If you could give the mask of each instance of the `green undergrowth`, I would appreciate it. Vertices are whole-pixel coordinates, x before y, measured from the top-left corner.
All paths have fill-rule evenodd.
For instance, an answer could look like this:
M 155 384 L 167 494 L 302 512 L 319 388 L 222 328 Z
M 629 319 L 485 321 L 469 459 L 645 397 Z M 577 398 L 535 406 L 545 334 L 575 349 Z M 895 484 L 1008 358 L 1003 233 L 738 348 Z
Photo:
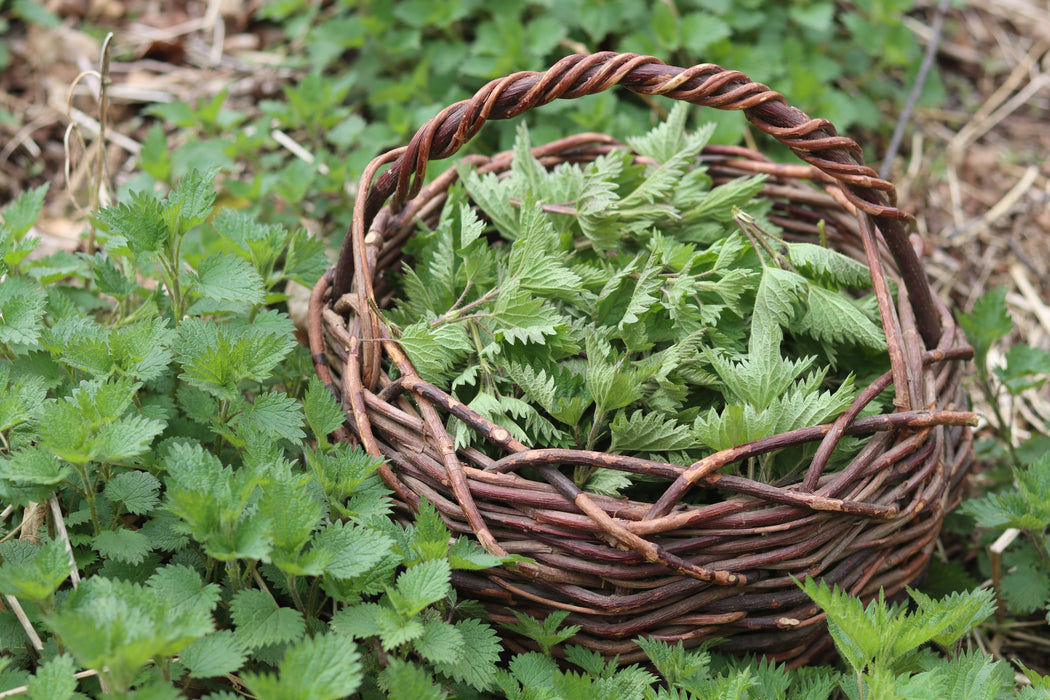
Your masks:
M 143 126 L 143 175 L 124 186 L 133 189 L 154 178 L 170 183 L 195 167 L 219 166 L 241 172 L 223 183 L 224 196 L 266 221 L 295 226 L 303 218 L 340 235 L 350 223 L 349 197 L 365 165 L 377 154 L 406 142 L 419 126 L 450 103 L 468 98 L 489 81 L 522 70 L 543 71 L 568 54 L 606 50 L 650 54 L 682 67 L 707 62 L 742 71 L 780 92 L 810 115 L 827 119 L 862 142 L 872 159 L 880 155 L 879 143 L 888 136 L 918 67 L 923 47 L 903 19 L 916 8 L 915 0 L 879 0 L 869 3 L 836 3 L 825 0 L 785 3 L 769 0 L 680 0 L 650 4 L 581 0 L 458 0 L 454 2 L 345 0 L 325 4 L 304 0 L 277 0 L 263 4 L 253 19 L 282 40 L 265 49 L 294 76 L 275 94 L 247 102 L 226 89 L 191 100 L 150 105 Z M 537 144 L 584 131 L 605 132 L 622 140 L 646 131 L 669 112 L 670 102 L 662 98 L 642 98 L 620 88 L 572 101 L 559 100 L 523 115 Z M 707 108 L 696 120 L 717 123 L 714 143 L 739 143 L 749 128 L 742 114 Z M 513 146 L 515 125 L 495 121 L 466 149 L 487 153 Z M 935 72 L 926 83 L 923 104 L 938 104 L 944 91 Z M 795 158 L 760 133 L 747 133 L 775 158 Z M 299 153 L 288 149 L 287 140 L 299 146 Z
M 480 605 L 456 597 L 452 572 L 513 564 L 451 535 L 435 509 L 424 501 L 410 525 L 398 520 L 374 458 L 327 437 L 343 420 L 341 409 L 315 378 L 283 307 L 285 281 L 312 282 L 326 265 L 320 244 L 300 230 L 289 231 L 216 206 L 215 171 L 192 171 L 168 192 L 139 194 L 96 213 L 98 251 L 35 256 L 31 228 L 46 193 L 44 187 L 25 193 L 0 213 L 0 491 L 5 519 L 0 544 L 0 690 L 47 700 L 87 697 L 164 698 L 531 698 L 752 698 L 1041 697 L 1048 682 L 1032 672 L 1033 686 L 1016 692 L 1009 664 L 960 647 L 960 639 L 993 610 L 990 591 L 961 592 L 939 601 L 912 591 L 913 607 L 876 600 L 868 605 L 810 581 L 804 588 L 826 612 L 845 667 L 789 670 L 780 664 L 718 656 L 716 646 L 689 650 L 653 639 L 638 639 L 651 663 L 623 666 L 572 644 L 576 628 L 559 612 L 542 621 L 523 617 L 511 627 L 535 642 L 539 651 L 510 655 Z

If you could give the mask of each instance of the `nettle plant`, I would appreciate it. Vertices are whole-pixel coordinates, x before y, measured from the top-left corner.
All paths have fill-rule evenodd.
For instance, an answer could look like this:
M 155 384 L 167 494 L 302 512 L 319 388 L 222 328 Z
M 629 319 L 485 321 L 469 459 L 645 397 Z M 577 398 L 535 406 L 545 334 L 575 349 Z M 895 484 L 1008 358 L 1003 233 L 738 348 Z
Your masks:
M 193 171 L 164 197 L 142 192 L 95 215 L 101 251 L 30 258 L 36 240 L 27 234 L 40 210 L 45 188 L 25 193 L 1 214 L 0 239 L 0 490 L 5 520 L 21 510 L 22 524 L 9 526 L 0 545 L 0 649 L 0 689 L 26 684 L 32 698 L 70 698 L 80 689 L 171 697 L 192 686 L 197 694 L 230 687 L 229 677 L 258 697 L 338 698 L 365 686 L 394 687 L 422 672 L 406 661 L 410 656 L 433 662 L 443 678 L 483 688 L 495 672 L 496 636 L 489 626 L 457 612 L 450 602 L 450 570 L 500 563 L 471 544 L 453 545 L 438 515 L 424 507 L 417 526 L 400 526 L 388 517 L 391 504 L 372 457 L 325 439 L 344 420 L 340 407 L 316 379 L 305 381 L 307 361 L 287 315 L 266 305 L 281 303 L 287 280 L 311 284 L 328 264 L 321 243 L 300 232 L 265 226 L 235 211 L 214 212 L 214 172 Z M 363 656 L 355 640 L 374 639 L 380 653 Z M 72 672 L 87 667 L 98 675 L 78 683 Z
M 0 537 L 0 693 L 52 700 L 91 696 L 164 699 L 190 696 L 223 700 L 243 696 L 272 699 L 401 698 L 619 699 L 892 697 L 918 687 L 950 697 L 997 697 L 1011 682 L 1003 663 L 964 653 L 947 661 L 919 648 L 929 640 L 949 647 L 990 609 L 983 593 L 932 601 L 916 594 L 915 613 L 877 601 L 865 608 L 847 595 L 807 584 L 807 591 L 828 612 L 832 633 L 854 674 L 824 668 L 792 671 L 783 666 L 640 638 L 650 664 L 625 666 L 570 643 L 576 629 L 561 611 L 541 621 L 522 616 L 512 627 L 542 650 L 513 655 L 504 651 L 481 606 L 458 598 L 451 584 L 455 570 L 514 564 L 486 553 L 470 540 L 453 538 L 435 508 L 423 501 L 409 523 L 399 520 L 374 458 L 327 437 L 345 418 L 327 389 L 309 377 L 309 361 L 281 307 L 285 281 L 312 282 L 327 264 L 320 245 L 303 232 L 262 224 L 236 211 L 215 211 L 213 172 L 192 172 L 163 196 L 141 193 L 95 214 L 99 251 L 33 256 L 37 241 L 29 233 L 44 200 L 45 188 L 28 191 L 0 213 L 0 498 L 5 531 Z
M 719 450 L 835 418 L 856 396 L 854 368 L 877 374 L 889 364 L 867 266 L 824 245 L 785 241 L 767 215 L 773 203 L 753 197 L 764 187 L 763 175 L 714 185 L 699 156 L 712 131 L 685 132 L 686 106 L 678 105 L 668 121 L 629 143 L 640 158 L 621 148 L 584 165 L 565 163 L 549 171 L 531 155 L 527 129 L 520 129 L 511 171 L 505 176 L 462 171 L 462 187 L 453 188 L 435 229 L 417 234 L 405 247 L 413 263 L 401 275 L 401 289 L 387 319 L 422 377 L 440 386 L 527 445 L 608 451 L 688 465 Z M 797 473 L 813 446 L 788 449 L 747 463 L 756 478 L 771 480 Z M 575 474 L 578 484 L 594 492 L 619 495 L 636 483 L 623 471 L 588 468 Z M 477 441 L 463 422 L 453 421 L 457 442 Z M 836 455 L 841 458 L 862 443 L 850 438 Z

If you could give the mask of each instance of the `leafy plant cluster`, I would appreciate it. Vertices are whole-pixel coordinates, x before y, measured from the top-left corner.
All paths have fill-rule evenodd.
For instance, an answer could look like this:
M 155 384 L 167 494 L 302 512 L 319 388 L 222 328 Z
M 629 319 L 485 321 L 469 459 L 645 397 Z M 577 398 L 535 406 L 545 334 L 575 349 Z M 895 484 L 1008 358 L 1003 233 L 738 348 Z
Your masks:
M 885 342 L 872 295 L 850 295 L 871 285 L 866 266 L 819 244 L 785 242 L 765 215 L 772 202 L 752 198 L 763 186 L 764 177 L 743 178 L 715 187 L 698 157 L 712 129 L 686 134 L 684 105 L 665 123 L 629 143 L 653 165 L 640 165 L 629 150 L 615 151 L 582 165 L 567 163 L 548 171 L 530 153 L 527 131 L 520 131 L 512 167 L 506 177 L 463 172 L 464 187 L 450 195 L 435 229 L 416 236 L 405 249 L 415 261 L 403 274 L 403 293 L 389 319 L 398 326 L 398 338 L 423 378 L 443 386 L 478 413 L 504 427 L 525 444 L 609 451 L 688 464 L 711 452 L 829 420 L 848 407 L 856 394 L 852 366 L 876 371 L 887 363 Z M 599 492 L 615 493 L 632 483 L 625 474 L 601 469 L 577 474 L 578 481 Z M 801 447 L 758 463 L 762 478 L 781 477 L 799 464 Z M 457 441 L 471 442 L 469 427 L 455 420 Z M 464 201 L 467 194 L 481 214 Z
M 567 53 L 612 50 L 649 54 L 680 65 L 709 62 L 740 70 L 778 89 L 842 128 L 881 129 L 885 106 L 899 104 L 910 71 L 918 65 L 922 49 L 902 19 L 916 4 L 910 0 L 839 4 L 822 0 L 781 3 L 764 0 L 693 0 L 629 5 L 599 0 L 502 0 L 495 2 L 468 0 L 439 4 L 418 0 L 392 4 L 380 2 L 343 2 L 324 8 L 302 0 L 277 0 L 262 9 L 262 16 L 281 23 L 297 46 L 302 46 L 310 71 L 338 71 L 349 58 L 352 76 L 349 97 L 360 96 L 371 120 L 390 124 L 403 139 L 440 107 L 468 96 L 486 81 L 521 70 L 543 70 Z M 560 135 L 585 127 L 624 136 L 640 132 L 646 110 L 626 96 L 612 93 L 585 106 L 566 109 L 552 119 L 551 134 Z M 729 138 L 740 136 L 739 118 L 725 121 L 736 125 Z
M 404 687 L 409 698 L 435 678 L 484 689 L 491 682 L 498 650 L 495 631 L 452 603 L 451 569 L 487 567 L 500 562 L 466 541 L 453 542 L 435 510 L 424 508 L 414 526 L 403 527 L 390 518 L 390 496 L 376 473 L 379 461 L 325 437 L 344 421 L 340 406 L 309 372 L 305 350 L 296 344 L 288 315 L 278 309 L 286 281 L 313 282 L 328 263 L 319 240 L 215 206 L 214 172 L 193 171 L 165 196 L 139 191 L 128 202 L 96 212 L 100 251 L 31 257 L 37 239 L 27 234 L 39 212 L 46 188 L 26 192 L 2 213 L 0 228 L 0 493 L 7 528 L 0 542 L 0 689 L 26 685 L 29 697 L 63 699 L 102 692 L 121 697 L 230 697 L 234 686 L 261 698 L 339 698 L 365 688 Z M 78 683 L 72 672 L 86 669 L 97 673 Z M 435 665 L 427 672 L 409 662 L 415 657 Z
M 294 227 L 304 218 L 335 232 L 345 231 L 350 221 L 349 191 L 372 156 L 405 142 L 418 127 L 445 106 L 474 94 L 486 81 L 522 70 L 543 70 L 569 53 L 605 50 L 644 52 L 683 66 L 708 61 L 743 71 L 777 89 L 815 116 L 829 118 L 841 129 L 888 132 L 921 53 L 921 45 L 902 22 L 915 0 L 881 0 L 871 3 L 681 0 L 651 4 L 587 0 L 411 1 L 404 2 L 275 0 L 261 5 L 255 18 L 273 24 L 286 36 L 284 62 L 297 76 L 273 96 L 247 103 L 230 96 L 229 89 L 198 100 L 154 104 L 145 113 L 157 119 L 143 137 L 142 173 L 124 186 L 124 193 L 148 186 L 153 178 L 170 184 L 194 167 L 216 166 L 242 173 L 224 182 L 224 195 L 262 219 Z M 525 116 L 537 144 L 589 129 L 621 138 L 644 132 L 665 109 L 662 100 L 646 102 L 624 90 L 612 90 L 582 100 L 557 101 Z M 740 114 L 706 110 L 702 119 L 719 123 L 715 142 L 739 143 L 747 124 Z M 485 153 L 512 146 L 515 136 L 509 123 L 493 123 L 470 147 Z M 934 75 L 927 84 L 927 98 L 939 100 L 940 86 Z
M 1050 352 L 1021 344 L 1010 345 L 997 364 L 991 361 L 991 352 L 1015 327 L 1005 303 L 1006 289 L 998 288 L 982 296 L 969 313 L 959 313 L 959 321 L 975 350 L 976 384 L 991 411 L 990 420 L 998 439 L 985 441 L 979 448 L 987 460 L 1005 467 L 990 476 L 999 482 L 999 489 L 965 503 L 961 511 L 973 517 L 987 533 L 985 544 L 1010 530 L 1023 536 L 1002 552 L 1001 573 L 990 571 L 990 561 L 982 561 L 983 573 L 994 575 L 996 588 L 1007 611 L 1020 616 L 1038 614 L 1050 624 L 1050 459 L 1050 437 L 1038 431 L 1021 443 L 1014 433 L 1018 403 L 1026 393 L 1045 384 L 1050 374 Z

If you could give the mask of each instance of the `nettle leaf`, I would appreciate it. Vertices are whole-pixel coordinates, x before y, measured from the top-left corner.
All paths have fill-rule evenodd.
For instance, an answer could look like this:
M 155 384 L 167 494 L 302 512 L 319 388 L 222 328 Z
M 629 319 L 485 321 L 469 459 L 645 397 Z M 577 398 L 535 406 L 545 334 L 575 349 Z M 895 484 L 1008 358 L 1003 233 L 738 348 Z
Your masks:
M 16 483 L 24 483 L 40 485 L 51 485 L 60 483 L 68 478 L 72 473 L 72 469 L 52 454 L 40 447 L 34 446 L 0 456 L 0 478 Z
M 459 682 L 465 683 L 478 690 L 486 690 L 491 686 L 497 671 L 497 663 L 501 648 L 498 635 L 490 626 L 473 617 L 455 622 L 455 626 L 463 642 L 458 660 L 448 662 L 438 661 L 432 662 L 435 670 Z
M 975 361 L 981 371 L 986 371 L 988 353 L 995 342 L 1007 336 L 1014 329 L 1014 323 L 1006 307 L 1005 298 L 1007 291 L 1005 287 L 998 287 L 987 291 L 976 300 L 970 313 L 958 312 L 957 317 L 960 326 L 974 348 Z
M 518 214 L 511 203 L 504 184 L 497 175 L 491 173 L 480 175 L 473 169 L 461 164 L 458 169 L 464 186 L 470 197 L 492 220 L 495 225 L 511 240 L 515 240 L 519 236 L 518 221 Z
M 448 378 L 449 371 L 466 357 L 474 348 L 463 326 L 457 323 L 447 323 L 432 327 L 428 322 L 420 321 L 403 328 L 399 340 L 400 345 L 412 362 L 413 366 L 423 379 L 435 383 L 439 383 Z
M 131 564 L 138 564 L 143 561 L 152 548 L 148 539 L 141 531 L 119 528 L 115 530 L 105 530 L 92 539 L 92 545 L 102 558 L 113 559 Z
M 3 562 L 0 566 L 0 593 L 11 595 L 33 601 L 45 601 L 52 595 L 71 573 L 71 562 L 62 540 L 45 540 L 37 545 L 26 540 L 9 540 L 0 544 L 0 556 Z
M 61 654 L 46 661 L 39 666 L 33 676 L 27 683 L 26 697 L 32 700 L 68 700 L 75 697 L 78 681 L 74 674 L 76 669 L 73 657 L 68 654 Z
M 264 286 L 262 278 L 251 263 L 235 255 L 224 253 L 216 253 L 202 260 L 199 265 L 195 274 L 191 277 L 193 290 L 205 298 L 220 301 L 235 301 L 254 305 L 262 303 L 264 296 Z
M 302 429 L 304 417 L 302 409 L 297 399 L 275 390 L 258 395 L 248 407 L 230 422 L 239 433 L 247 431 L 285 439 L 295 444 L 301 444 L 306 436 Z
M 491 554 L 474 540 L 466 537 L 458 537 L 449 549 L 447 554 L 450 567 L 455 570 L 480 570 L 498 566 L 504 562 L 504 558 Z
M 314 435 L 320 443 L 327 446 L 327 436 L 343 425 L 346 417 L 340 404 L 329 389 L 324 386 L 316 376 L 311 376 L 303 399 L 302 406 L 306 421 Z
M 238 396 L 240 383 L 245 380 L 264 381 L 273 369 L 294 347 L 295 341 L 289 329 L 269 329 L 264 325 L 239 328 L 197 318 L 187 318 L 179 325 L 176 349 L 177 357 L 183 368 L 179 378 L 222 399 L 233 400 Z
M 6 431 L 21 425 L 32 423 L 46 397 L 47 389 L 42 378 L 33 376 L 22 376 L 10 380 L 11 365 L 0 362 L 0 431 Z
M 406 619 L 393 608 L 380 606 L 375 612 L 374 625 L 369 635 L 377 635 L 384 650 L 389 652 L 422 636 L 424 630 L 422 622 L 417 616 Z
M 391 700 L 440 700 L 448 696 L 427 670 L 413 663 L 399 659 L 394 659 L 382 670 L 377 679 L 378 686 L 384 691 L 384 695 Z
M 158 569 L 148 580 L 149 586 L 156 596 L 158 601 L 177 616 L 186 615 L 198 620 L 210 619 L 211 614 L 220 598 L 220 587 L 213 583 L 205 584 L 197 571 L 184 565 L 168 564 Z
M 532 343 L 541 344 L 568 327 L 564 320 L 554 307 L 517 285 L 507 283 L 493 306 L 494 336 L 498 341 L 510 343 Z
M 276 556 L 279 552 L 282 556 L 274 561 L 281 569 L 285 557 L 294 560 L 309 540 L 312 532 L 320 522 L 323 515 L 322 507 L 311 491 L 304 488 L 309 478 L 304 476 L 285 479 L 274 479 L 262 486 L 263 496 L 259 503 L 259 513 L 268 518 L 272 526 L 272 537 Z
M 230 610 L 237 638 L 245 647 L 252 649 L 271 644 L 293 641 L 302 637 L 306 631 L 304 617 L 297 610 L 278 606 L 272 597 L 265 592 L 257 589 L 244 589 L 235 594 L 230 603 Z
M 610 425 L 611 440 L 610 451 L 615 453 L 634 452 L 666 452 L 691 449 L 697 445 L 689 426 L 680 424 L 674 420 L 670 420 L 658 413 L 636 410 L 629 415 L 622 409 L 616 415 Z
M 755 197 L 764 187 L 767 175 L 761 174 L 753 176 L 738 178 L 711 189 L 701 201 L 684 213 L 685 218 L 694 221 L 703 218 L 709 218 L 722 222 L 728 222 L 732 220 L 734 207 L 743 207 Z
M 518 621 L 517 623 L 502 623 L 503 626 L 540 644 L 544 654 L 548 656 L 552 647 L 572 637 L 581 629 L 579 625 L 572 625 L 562 628 L 561 625 L 570 612 L 562 610 L 551 613 L 541 621 L 528 615 L 512 610 Z
M 136 414 L 124 415 L 142 384 L 127 378 L 105 380 L 85 380 L 75 387 L 68 397 L 46 403 L 41 414 L 40 444 L 60 458 L 78 464 L 94 461 L 120 461 L 134 457 L 146 451 L 154 438 L 165 428 L 164 422 Z
M 147 382 L 159 377 L 168 368 L 173 356 L 171 347 L 175 339 L 176 334 L 165 317 L 153 317 L 130 323 L 112 332 L 108 340 L 109 352 L 115 367 L 124 373 Z
M 429 605 L 445 598 L 448 594 L 450 587 L 450 567 L 447 560 L 439 559 L 432 559 L 415 564 L 404 571 L 397 578 L 396 587 L 388 587 L 387 593 L 399 616 L 404 620 L 416 615 Z
M 115 692 L 126 692 L 140 669 L 151 660 L 161 661 L 179 652 L 194 639 L 213 631 L 213 624 L 209 617 L 172 610 L 163 604 L 152 588 L 116 579 L 93 576 L 82 581 L 78 589 L 68 596 L 47 618 L 47 622 L 58 638 L 82 665 L 98 670 Z
M 849 299 L 840 293 L 827 290 L 817 286 L 811 286 L 809 290 L 808 307 L 805 313 L 798 321 L 795 328 L 828 345 L 852 344 L 877 351 L 886 351 L 886 342 L 883 330 Z
M 44 199 L 49 189 L 50 184 L 46 183 L 35 188 L 23 191 L 8 205 L 0 211 L 0 243 L 9 238 L 15 241 L 22 239 L 38 219 L 43 206 Z
M 426 661 L 432 663 L 438 662 L 449 663 L 455 663 L 459 661 L 464 650 L 465 645 L 462 633 L 454 625 L 442 620 L 432 620 L 424 622 L 424 634 L 414 642 L 413 646 L 416 652 Z
M 165 217 L 166 205 L 150 192 L 136 191 L 131 193 L 129 201 L 102 208 L 95 213 L 94 218 L 103 233 L 101 237 L 106 244 L 107 249 L 118 254 L 125 253 L 146 256 L 152 256 L 160 253 L 169 240 L 170 232 L 168 223 Z
M 312 552 L 324 554 L 324 574 L 338 579 L 352 580 L 377 565 L 393 551 L 394 543 L 390 537 L 381 531 L 368 527 L 350 524 L 335 520 L 318 531 L 311 540 Z
M 1025 345 L 1017 344 L 1010 346 L 1006 354 L 1006 365 L 994 368 L 995 374 L 1012 394 L 1017 395 L 1026 390 L 1040 386 L 1050 378 L 1050 353 L 1045 350 Z
M 752 316 L 751 340 L 749 351 L 752 355 L 767 352 L 765 345 L 779 345 L 779 338 L 783 336 L 778 329 L 793 324 L 801 312 L 803 303 L 807 296 L 809 286 L 804 278 L 796 273 L 773 266 L 765 266 L 762 271 Z
M 220 168 L 213 167 L 205 170 L 191 169 L 176 186 L 168 197 L 169 211 L 177 214 L 177 227 L 180 232 L 184 232 L 206 220 L 212 211 L 213 204 L 217 193 L 213 182 Z
M 337 700 L 352 695 L 360 686 L 364 678 L 360 655 L 354 642 L 343 635 L 320 634 L 305 639 L 289 647 L 279 664 L 277 676 L 266 674 L 245 673 L 241 676 L 253 695 L 274 700 Z
M 114 476 L 107 481 L 103 494 L 114 504 L 122 504 L 125 509 L 132 514 L 141 515 L 151 512 L 159 502 L 159 492 L 161 484 L 158 479 L 148 472 L 138 471 L 122 472 Z
M 25 277 L 17 276 L 6 276 L 0 286 L 0 344 L 33 346 L 39 336 L 46 298 L 46 293 L 37 282 Z
M 867 266 L 853 258 L 823 246 L 807 243 L 788 243 L 787 248 L 787 258 L 796 269 L 810 279 L 831 290 L 850 289 L 863 289 L 871 286 L 871 275 Z
M 232 630 L 220 630 L 193 640 L 180 654 L 180 662 L 188 669 L 190 678 L 210 678 L 235 673 L 244 665 L 248 656 L 248 651 Z

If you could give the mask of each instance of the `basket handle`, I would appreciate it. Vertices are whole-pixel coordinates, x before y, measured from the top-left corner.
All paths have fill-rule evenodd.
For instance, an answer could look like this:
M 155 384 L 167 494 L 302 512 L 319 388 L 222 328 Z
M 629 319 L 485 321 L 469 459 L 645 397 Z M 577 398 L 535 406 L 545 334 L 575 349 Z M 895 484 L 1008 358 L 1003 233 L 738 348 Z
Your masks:
M 656 58 L 627 53 L 601 52 L 572 55 L 561 60 L 545 72 L 520 72 L 489 82 L 470 99 L 450 105 L 423 125 L 407 145 L 374 159 L 362 176 L 349 233 L 343 243 L 334 272 L 333 299 L 351 291 L 351 281 L 359 293 L 373 297 L 365 240 L 366 231 L 391 194 L 398 205 L 416 195 L 422 186 L 428 162 L 452 156 L 478 132 L 487 119 L 509 119 L 559 98 L 572 99 L 606 90 L 616 84 L 642 95 L 661 95 L 691 103 L 726 110 L 741 110 L 753 125 L 790 148 L 802 160 L 820 169 L 840 183 L 845 196 L 860 212 L 872 216 L 901 272 L 916 319 L 917 327 L 928 349 L 936 347 L 941 335 L 942 318 L 935 305 L 925 271 L 905 229 L 915 220 L 911 215 L 896 208 L 896 188 L 864 163 L 862 149 L 850 138 L 838 135 L 830 121 L 812 118 L 788 104 L 783 96 L 760 83 L 752 82 L 745 74 L 708 63 L 686 68 L 667 65 Z M 373 182 L 379 167 L 392 161 L 392 165 Z

